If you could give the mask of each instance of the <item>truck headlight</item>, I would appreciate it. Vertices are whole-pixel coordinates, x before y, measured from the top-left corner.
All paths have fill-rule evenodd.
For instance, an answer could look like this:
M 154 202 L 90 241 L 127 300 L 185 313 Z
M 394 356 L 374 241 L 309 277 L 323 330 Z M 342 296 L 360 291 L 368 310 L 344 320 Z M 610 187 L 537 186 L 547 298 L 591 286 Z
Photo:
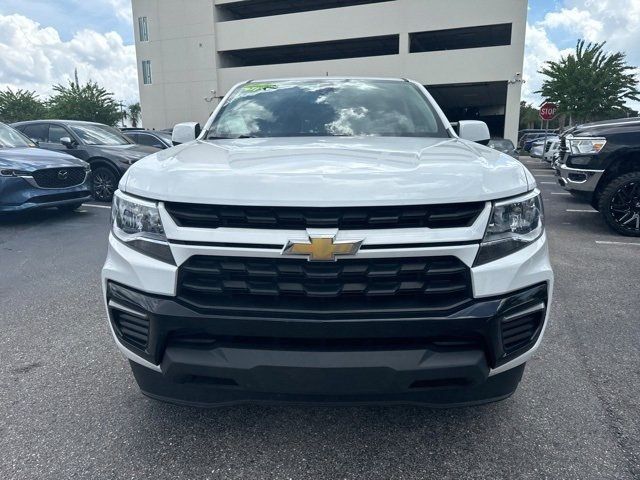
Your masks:
M 136 198 L 128 196 L 117 190 L 113 198 L 112 211 L 112 231 L 115 237 L 133 249 L 150 256 L 169 263 L 175 264 L 173 256 L 163 228 L 156 202 Z
M 474 266 L 480 266 L 508 255 L 528 246 L 542 236 L 544 229 L 544 213 L 540 190 L 536 189 L 526 195 L 513 199 L 494 203 L 490 220 L 476 259 Z
M 577 155 L 587 155 L 591 154 L 594 155 L 600 153 L 608 141 L 602 137 L 574 137 L 568 139 L 569 147 L 572 154 Z

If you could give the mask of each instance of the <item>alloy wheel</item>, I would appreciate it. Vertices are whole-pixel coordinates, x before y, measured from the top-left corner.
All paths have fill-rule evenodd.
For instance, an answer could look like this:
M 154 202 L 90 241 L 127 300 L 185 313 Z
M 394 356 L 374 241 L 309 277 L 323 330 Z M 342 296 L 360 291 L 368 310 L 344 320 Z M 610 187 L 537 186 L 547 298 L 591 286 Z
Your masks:
M 105 201 L 109 201 L 111 200 L 116 189 L 116 181 L 114 176 L 110 171 L 102 170 L 95 172 L 93 177 L 94 195 L 98 200 Z
M 633 181 L 622 185 L 618 188 L 611 199 L 610 208 L 611 215 L 617 224 L 623 229 L 636 234 L 640 231 L 640 181 Z

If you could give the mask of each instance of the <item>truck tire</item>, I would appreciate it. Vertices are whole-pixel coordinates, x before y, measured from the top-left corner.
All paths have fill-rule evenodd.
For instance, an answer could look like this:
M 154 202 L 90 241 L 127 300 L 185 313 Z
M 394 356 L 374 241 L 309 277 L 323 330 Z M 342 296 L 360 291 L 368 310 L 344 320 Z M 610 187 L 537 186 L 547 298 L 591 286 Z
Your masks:
M 614 178 L 607 183 L 598 202 L 599 209 L 608 225 L 614 230 L 619 233 L 626 236 L 640 237 L 640 171 L 624 174 Z
M 92 174 L 93 180 L 93 195 L 96 200 L 104 202 L 110 202 L 116 189 L 117 189 L 119 178 L 111 168 L 101 166 L 93 170 Z

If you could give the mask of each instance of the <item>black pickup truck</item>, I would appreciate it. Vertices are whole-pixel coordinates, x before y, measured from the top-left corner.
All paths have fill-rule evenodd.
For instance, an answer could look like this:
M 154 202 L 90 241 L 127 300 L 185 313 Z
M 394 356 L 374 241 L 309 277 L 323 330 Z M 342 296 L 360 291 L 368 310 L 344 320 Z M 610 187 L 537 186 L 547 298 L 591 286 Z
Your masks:
M 567 132 L 561 137 L 560 160 L 555 167 L 560 185 L 575 196 L 582 197 L 601 213 L 611 228 L 623 235 L 640 237 L 640 118 L 628 118 L 581 125 Z

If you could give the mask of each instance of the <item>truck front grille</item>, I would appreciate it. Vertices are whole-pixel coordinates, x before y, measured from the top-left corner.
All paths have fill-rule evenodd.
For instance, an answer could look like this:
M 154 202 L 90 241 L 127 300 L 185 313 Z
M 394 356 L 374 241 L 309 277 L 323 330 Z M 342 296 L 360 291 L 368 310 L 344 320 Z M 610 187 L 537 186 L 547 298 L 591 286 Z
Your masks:
M 560 139 L 560 146 L 559 148 L 561 156 L 562 156 L 567 153 L 568 149 L 567 142 L 567 140 L 565 136 L 561 136 Z
M 33 177 L 38 186 L 44 188 L 65 188 L 79 185 L 84 182 L 86 175 L 85 169 L 81 167 L 72 167 L 70 168 L 63 168 L 43 169 L 33 172 Z
M 452 228 L 467 227 L 473 224 L 485 207 L 485 202 L 434 205 L 324 208 L 320 207 L 263 207 L 208 205 L 166 202 L 165 208 L 179 226 L 210 229 L 219 227 L 294 230 L 304 230 L 308 228 L 338 228 L 344 230 L 410 228 Z
M 197 309 L 222 308 L 253 308 L 274 313 L 321 317 L 341 312 L 357 312 L 367 315 L 391 309 L 395 311 L 416 309 L 432 311 L 449 311 L 472 300 L 471 284 L 469 268 L 455 257 L 424 257 L 353 259 L 341 259 L 335 262 L 311 262 L 296 259 L 194 256 L 180 267 L 178 299 Z

